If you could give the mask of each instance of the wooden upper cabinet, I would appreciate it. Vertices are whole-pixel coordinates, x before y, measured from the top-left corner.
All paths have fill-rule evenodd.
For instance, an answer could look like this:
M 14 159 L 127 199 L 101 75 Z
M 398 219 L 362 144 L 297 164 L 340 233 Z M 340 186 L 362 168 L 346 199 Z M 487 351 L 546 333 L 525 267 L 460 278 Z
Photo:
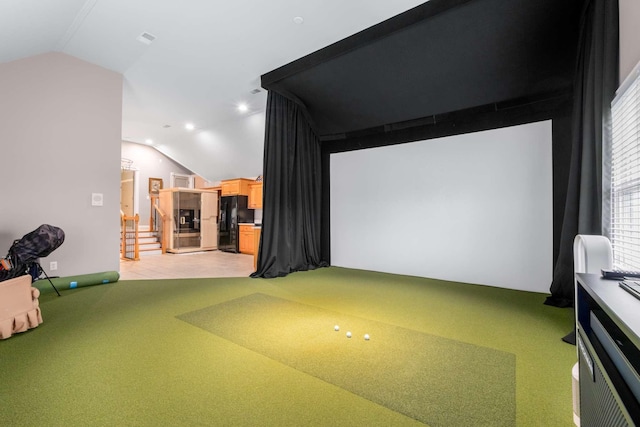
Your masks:
M 251 209 L 262 209 L 263 191 L 263 187 L 262 182 L 254 182 L 249 185 L 248 208 Z
M 238 179 L 225 180 L 221 182 L 221 196 L 242 195 L 249 196 L 249 184 L 254 182 L 253 180 L 242 178 L 236 178 Z

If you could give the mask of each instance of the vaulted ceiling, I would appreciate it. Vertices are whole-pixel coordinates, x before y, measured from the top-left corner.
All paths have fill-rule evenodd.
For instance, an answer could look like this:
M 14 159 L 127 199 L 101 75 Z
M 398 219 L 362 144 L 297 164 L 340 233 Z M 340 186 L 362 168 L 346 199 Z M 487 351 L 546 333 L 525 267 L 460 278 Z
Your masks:
M 0 64 L 51 51 L 62 52 L 120 73 L 124 74 L 122 138 L 139 144 L 151 139 L 156 148 L 193 171 L 212 181 L 241 176 L 254 176 L 262 173 L 265 91 L 253 94 L 259 88 L 261 75 L 423 3 L 419 0 L 273 0 L 269 1 L 249 0 L 219 1 L 197 0 L 1 0 L 0 8 Z M 137 40 L 144 33 L 156 37 L 150 45 Z M 242 102 L 248 106 L 248 112 L 240 113 L 236 108 Z M 191 131 L 184 128 L 185 123 L 194 123 L 195 129 Z

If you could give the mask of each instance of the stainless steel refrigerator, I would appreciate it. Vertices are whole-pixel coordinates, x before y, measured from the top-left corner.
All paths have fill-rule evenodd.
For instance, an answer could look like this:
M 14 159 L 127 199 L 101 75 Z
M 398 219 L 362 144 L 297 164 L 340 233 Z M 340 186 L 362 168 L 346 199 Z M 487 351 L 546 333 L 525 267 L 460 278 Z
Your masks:
M 222 251 L 239 253 L 239 229 L 238 225 L 241 223 L 254 223 L 254 211 L 247 208 L 248 204 L 248 196 L 238 195 L 240 196 L 223 196 L 220 200 L 219 230 L 218 237 L 218 249 Z

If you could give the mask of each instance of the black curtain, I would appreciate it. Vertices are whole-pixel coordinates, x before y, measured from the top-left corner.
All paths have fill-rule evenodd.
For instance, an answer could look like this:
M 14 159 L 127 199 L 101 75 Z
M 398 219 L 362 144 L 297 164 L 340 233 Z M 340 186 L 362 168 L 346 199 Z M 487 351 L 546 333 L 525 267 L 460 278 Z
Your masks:
M 321 258 L 321 192 L 322 188 L 321 171 L 321 149 L 320 142 L 306 117 L 304 108 L 298 104 L 277 93 L 270 91 L 267 99 L 263 175 L 263 220 L 256 272 L 251 277 L 273 278 L 286 275 L 291 272 L 308 270 L 328 265 Z
M 582 16 L 580 31 L 579 49 L 574 88 L 574 99 L 572 133 L 572 149 L 567 196 L 561 234 L 558 258 L 555 265 L 553 280 L 550 288 L 551 296 L 546 300 L 546 304 L 562 307 L 572 306 L 574 298 L 573 242 L 576 234 L 602 234 L 603 154 L 603 141 L 610 137 L 610 105 L 618 85 L 619 29 L 618 0 L 587 0 Z

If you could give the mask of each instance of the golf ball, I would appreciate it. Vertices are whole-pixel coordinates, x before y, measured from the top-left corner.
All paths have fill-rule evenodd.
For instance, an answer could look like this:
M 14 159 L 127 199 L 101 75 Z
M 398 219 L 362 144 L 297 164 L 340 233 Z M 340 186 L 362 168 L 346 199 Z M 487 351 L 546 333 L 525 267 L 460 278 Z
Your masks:
M 335 325 L 334 328 L 335 331 L 339 331 L 340 329 L 339 325 Z
M 365 340 L 369 340 L 370 338 L 369 334 L 365 334 L 364 337 Z
M 352 335 L 351 332 L 347 332 L 346 334 L 347 338 L 351 338 Z

